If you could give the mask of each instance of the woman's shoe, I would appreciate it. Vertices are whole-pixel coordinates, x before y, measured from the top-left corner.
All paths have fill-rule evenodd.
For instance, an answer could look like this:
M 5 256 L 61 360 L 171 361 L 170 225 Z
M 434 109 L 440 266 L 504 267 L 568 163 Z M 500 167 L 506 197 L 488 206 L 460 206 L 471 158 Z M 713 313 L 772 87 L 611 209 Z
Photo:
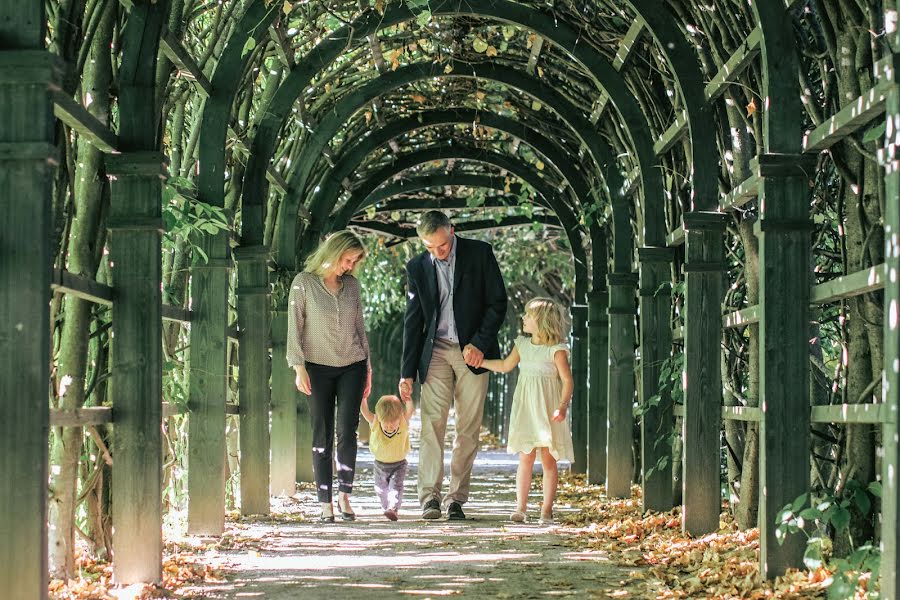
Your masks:
M 333 509 L 330 503 L 323 506 L 321 515 L 319 519 L 320 522 L 334 522 L 335 520 Z
M 344 521 L 355 521 L 356 516 L 352 509 L 349 505 L 349 502 L 346 502 L 346 507 L 351 510 L 345 510 L 345 502 L 343 502 L 344 498 L 339 497 L 338 501 L 338 505 L 340 509 L 341 513 L 341 519 Z
M 517 523 L 524 523 L 527 519 L 526 513 L 523 511 L 519 511 L 517 510 L 510 515 L 510 520 Z
M 552 513 L 548 514 L 542 514 L 539 520 L 539 525 L 553 525 L 557 523 Z

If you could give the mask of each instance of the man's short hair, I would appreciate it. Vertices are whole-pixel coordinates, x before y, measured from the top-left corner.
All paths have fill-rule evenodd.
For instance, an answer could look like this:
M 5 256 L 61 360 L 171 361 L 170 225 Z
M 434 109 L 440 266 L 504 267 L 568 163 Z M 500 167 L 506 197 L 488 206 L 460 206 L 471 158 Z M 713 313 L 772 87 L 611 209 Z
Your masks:
M 416 228 L 417 234 L 421 237 L 430 235 L 442 228 L 449 228 L 452 226 L 449 217 L 443 212 L 436 210 L 431 210 L 422 215 Z

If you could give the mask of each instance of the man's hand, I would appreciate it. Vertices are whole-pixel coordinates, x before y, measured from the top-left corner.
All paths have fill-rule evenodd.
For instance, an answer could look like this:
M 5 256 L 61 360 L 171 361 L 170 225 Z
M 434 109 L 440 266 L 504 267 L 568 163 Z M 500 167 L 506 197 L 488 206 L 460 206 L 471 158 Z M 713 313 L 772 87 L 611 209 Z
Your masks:
M 467 365 L 476 368 L 480 368 L 484 360 L 484 355 L 482 351 L 470 343 L 465 346 L 463 350 L 463 357 Z
M 294 367 L 295 369 L 295 383 L 297 390 L 306 395 L 311 395 L 311 384 L 309 376 L 305 367 L 301 365 L 298 365 Z
M 399 394 L 401 398 L 404 402 L 412 401 L 413 382 L 413 378 L 403 378 L 399 380 L 398 388 Z

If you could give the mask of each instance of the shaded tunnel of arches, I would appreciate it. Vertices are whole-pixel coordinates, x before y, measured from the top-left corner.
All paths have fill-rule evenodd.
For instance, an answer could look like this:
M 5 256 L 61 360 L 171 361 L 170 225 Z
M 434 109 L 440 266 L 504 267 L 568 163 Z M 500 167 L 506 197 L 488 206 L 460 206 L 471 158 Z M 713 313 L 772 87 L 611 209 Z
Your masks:
M 617 10 L 633 19 L 613 52 L 595 41 L 591 19 L 508 0 L 434 0 L 425 21 L 448 25 L 458 37 L 486 27 L 510 27 L 511 59 L 481 51 L 443 60 L 416 60 L 404 28 L 422 21 L 422 13 L 403 3 L 352 11 L 352 18 L 297 43 L 278 37 L 283 10 L 258 0 L 237 11 L 211 72 L 203 73 L 174 34 L 169 2 L 122 2 L 121 62 L 117 71 L 117 126 L 109 127 L 57 90 L 61 65 L 48 48 L 45 8 L 8 3 L 9 20 L 0 25 L 4 79 L 0 79 L 0 108 L 17 118 L 0 128 L 0 189 L 35 202 L 9 204 L 4 210 L 3 283 L 4 397 L 34 400 L 4 410 L 8 457 L 0 476 L 23 484 L 0 498 L 0 513 L 17 517 L 0 557 L 10 588 L 23 597 L 46 597 L 46 508 L 29 516 L 23 506 L 46 506 L 50 318 L 44 299 L 50 287 L 113 305 L 112 348 L 115 473 L 112 495 L 116 578 L 124 582 L 160 579 L 161 469 L 162 319 L 190 322 L 188 526 L 192 533 L 220 535 L 225 523 L 226 413 L 239 413 L 241 458 L 240 497 L 243 514 L 268 514 L 270 494 L 294 489 L 310 434 L 291 373 L 284 364 L 287 284 L 325 234 L 348 227 L 400 242 L 415 238 L 413 223 L 390 216 L 434 207 L 464 214 L 500 215 L 457 220 L 458 232 L 539 226 L 561 230 L 572 259 L 573 429 L 577 458 L 572 467 L 615 497 L 630 497 L 632 483 L 640 483 L 643 508 L 665 512 L 680 502 L 683 529 L 694 536 L 717 530 L 721 508 L 720 469 L 722 419 L 752 420 L 760 427 L 759 491 L 760 565 L 767 578 L 803 563 L 804 537 L 797 533 L 778 544 L 775 521 L 782 507 L 810 490 L 809 310 L 812 219 L 807 191 L 818 153 L 885 113 L 889 124 L 900 110 L 891 53 L 876 69 L 882 104 L 804 136 L 791 12 L 780 2 L 752 2 L 750 29 L 733 56 L 700 57 L 676 15 L 648 0 L 629 0 Z M 166 173 L 158 70 L 188 75 L 203 100 L 196 140 L 196 201 L 228 212 L 227 226 L 199 238 L 190 268 L 190 292 L 181 308 L 164 305 L 161 288 L 161 203 Z M 50 243 L 31 253 L 31 239 L 49 239 L 57 120 L 100 149 L 111 201 L 106 223 L 111 271 L 109 286 L 56 269 Z M 723 331 L 744 314 L 721 315 L 729 264 L 725 249 L 729 212 L 757 198 L 760 297 L 751 321 L 759 344 L 760 403 L 746 412 L 723 410 L 721 359 Z M 718 147 L 725 89 L 752 68 L 761 81 L 761 134 L 747 180 L 719 190 L 725 157 Z M 894 348 L 884 351 L 883 414 L 882 595 L 896 598 L 897 404 L 899 383 Z M 896 229 L 900 224 L 895 166 L 885 161 L 885 269 L 897 268 Z M 244 163 L 234 160 L 233 131 L 242 102 L 255 111 Z M 502 431 L 510 383 L 498 378 L 484 423 Z M 895 277 L 884 287 L 884 346 L 897 345 Z M 683 403 L 677 409 L 661 375 L 673 356 L 683 357 Z M 626 73 L 634 52 L 666 76 L 640 87 Z M 373 348 L 387 356 L 398 336 L 396 321 L 373 330 Z M 229 407 L 229 335 L 238 343 L 237 407 Z M 681 473 L 673 472 L 672 449 L 658 441 L 674 435 L 681 423 Z M 640 451 L 637 481 L 633 453 L 634 405 L 640 406 Z M 285 65 L 271 71 L 262 49 L 276 47 Z M 473 207 L 456 195 L 461 187 L 484 195 Z M 399 53 L 386 62 L 381 44 L 402 40 Z M 41 323 L 26 339 L 16 323 Z M 889 125 L 884 155 L 893 156 L 893 125 Z M 662 103 L 671 119 L 663 124 L 652 108 Z M 368 65 L 351 78 L 358 51 Z M 391 374 L 378 374 L 380 386 L 390 387 Z M 685 288 L 675 299 L 673 282 Z

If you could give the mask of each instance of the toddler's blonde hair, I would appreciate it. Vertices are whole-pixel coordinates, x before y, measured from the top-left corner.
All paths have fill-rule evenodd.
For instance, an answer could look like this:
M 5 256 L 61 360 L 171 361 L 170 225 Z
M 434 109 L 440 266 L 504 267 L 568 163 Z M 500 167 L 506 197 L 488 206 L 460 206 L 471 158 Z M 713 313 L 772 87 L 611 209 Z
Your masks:
M 566 316 L 562 307 L 556 302 L 550 298 L 542 297 L 537 297 L 528 301 L 525 306 L 525 311 L 535 322 L 537 334 L 545 344 L 550 345 L 561 343 L 565 340 L 566 326 Z
M 380 423 L 401 419 L 405 411 L 404 406 L 399 397 L 395 395 L 385 395 L 380 397 L 375 406 L 375 413 Z

